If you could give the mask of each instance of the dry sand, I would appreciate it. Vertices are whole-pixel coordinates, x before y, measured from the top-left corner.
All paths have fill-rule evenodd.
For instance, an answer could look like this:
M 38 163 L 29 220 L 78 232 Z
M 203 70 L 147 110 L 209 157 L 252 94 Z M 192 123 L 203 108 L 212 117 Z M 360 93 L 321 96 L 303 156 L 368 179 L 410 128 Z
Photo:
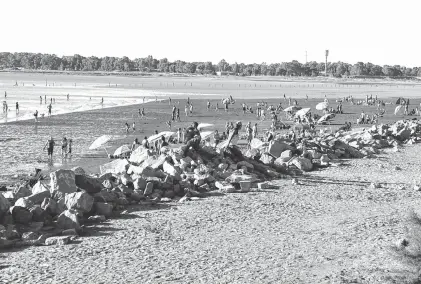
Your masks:
M 163 204 L 154 207 L 143 205 L 128 208 L 130 213 L 98 226 L 90 226 L 87 235 L 79 243 L 58 247 L 34 247 L 2 253 L 0 281 L 7 283 L 128 283 L 346 283 L 405 283 L 416 273 L 395 256 L 390 247 L 406 234 L 406 219 L 409 209 L 419 207 L 421 192 L 413 190 L 413 181 L 420 183 L 419 174 L 421 145 L 406 147 L 397 153 L 392 152 L 380 155 L 378 159 L 347 160 L 343 165 L 309 173 L 299 179 L 301 185 L 292 185 L 290 180 L 273 181 L 274 190 L 217 196 L 181 204 Z M 243 116 L 239 109 L 242 99 L 254 103 L 259 99 L 272 98 L 269 102 L 280 102 L 278 90 L 271 89 L 272 82 L 264 82 L 265 90 L 233 90 L 236 83 L 231 81 L 234 97 L 238 102 L 230 113 L 205 111 L 205 100 L 194 100 L 197 113 L 192 117 L 184 118 L 185 95 L 173 95 L 174 100 L 180 100 L 181 122 L 174 127 L 185 127 L 193 121 L 214 123 L 216 129 L 222 130 L 226 121 L 257 121 L 254 115 Z M 147 108 L 148 118 L 138 124 L 141 132 L 131 133 L 126 139 L 127 143 L 157 130 L 166 130 L 165 121 L 169 118 L 170 106 L 166 103 L 150 103 Z M 108 131 L 122 131 L 123 123 L 137 112 L 138 105 L 114 109 L 104 125 L 94 123 L 105 114 L 101 110 L 90 111 L 88 124 L 99 125 Z M 311 90 L 312 105 L 319 101 L 327 94 L 333 99 L 345 96 L 349 93 L 363 97 L 377 86 L 369 86 L 345 88 L 329 86 Z M 419 91 L 419 87 L 401 86 L 383 86 L 383 97 L 391 100 L 398 96 L 414 97 Z M 206 86 L 211 79 L 202 79 L 203 88 L 195 91 L 215 95 L 211 103 L 215 103 L 231 92 L 221 87 Z M 94 171 L 104 155 L 103 151 L 81 157 L 80 164 Z M 337 125 L 358 116 L 360 108 L 348 108 L 345 104 L 344 109 L 348 114 L 340 117 L 333 123 Z M 290 97 L 296 92 L 305 95 L 306 91 L 295 82 L 288 88 Z M 70 117 L 83 120 L 84 113 L 53 117 L 52 120 L 64 121 Z M 369 189 L 370 182 L 381 183 L 381 188 Z M 262 129 L 267 128 L 271 122 L 265 121 L 258 124 Z M 396 120 L 389 113 L 384 122 Z M 135 84 L 132 77 L 120 79 Z M 62 127 L 61 123 L 51 123 L 52 127 Z M 394 166 L 398 166 L 403 169 L 397 172 Z M 156 87 L 163 79 L 154 82 Z M 180 92 L 187 89 L 182 86 Z
M 36 247 L 2 253 L 1 279 L 6 283 L 165 283 L 406 283 L 416 273 L 397 258 L 391 249 L 396 240 L 405 236 L 406 218 L 410 208 L 419 208 L 421 192 L 413 190 L 412 180 L 419 180 L 420 155 L 421 145 L 404 147 L 400 152 L 383 154 L 377 159 L 346 160 L 344 165 L 306 174 L 299 179 L 300 185 L 292 185 L 290 180 L 273 181 L 274 189 L 206 198 L 185 203 L 162 204 L 154 207 L 138 205 L 129 208 L 129 214 L 88 229 L 88 236 L 81 238 L 81 242 L 64 246 Z M 370 182 L 381 183 L 381 188 L 369 189 Z M 398 166 L 403 169 L 397 172 L 394 166 Z

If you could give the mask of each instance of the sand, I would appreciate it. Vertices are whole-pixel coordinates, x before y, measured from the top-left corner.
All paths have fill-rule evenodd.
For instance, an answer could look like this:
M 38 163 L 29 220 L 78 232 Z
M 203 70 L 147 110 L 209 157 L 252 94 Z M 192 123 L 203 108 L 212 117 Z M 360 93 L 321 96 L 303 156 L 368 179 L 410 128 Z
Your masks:
M 45 283 L 126 283 L 131 281 L 146 283 L 406 283 L 417 273 L 392 252 L 393 243 L 406 235 L 407 215 L 410 208 L 419 208 L 420 192 L 413 190 L 414 181 L 420 184 L 419 174 L 421 145 L 406 146 L 396 153 L 387 150 L 377 158 L 345 161 L 343 165 L 309 173 L 299 178 L 300 185 L 292 185 L 290 179 L 273 181 L 274 189 L 212 197 L 186 203 L 161 204 L 157 206 L 137 205 L 129 208 L 129 214 L 97 226 L 88 226 L 87 234 L 80 242 L 62 247 L 32 247 L 21 250 L 3 252 L 0 281 L 16 283 L 40 282 Z M 167 130 L 165 123 L 169 118 L 170 106 L 167 102 L 148 103 L 146 108 L 147 118 L 142 120 L 136 117 L 139 105 L 102 109 L 58 115 L 41 123 L 35 128 L 33 121 L 21 121 L 0 125 L 2 136 L 15 139 L 15 148 L 31 134 L 27 155 L 17 156 L 20 160 L 29 159 L 35 153 L 41 157 L 40 146 L 50 133 L 59 138 L 65 133 L 76 140 L 75 159 L 64 164 L 59 161 L 50 169 L 78 164 L 93 172 L 97 171 L 98 165 L 107 161 L 104 150 L 91 152 L 86 150 L 95 137 L 105 134 L 124 134 L 123 126 L 126 121 L 136 120 L 139 130 L 129 133 L 123 142 L 130 143 L 136 137 L 149 136 L 155 130 Z M 221 131 L 226 121 L 257 121 L 253 114 L 243 115 L 240 109 L 242 101 L 253 104 L 262 99 L 271 103 L 280 103 L 279 90 L 269 86 L 274 82 L 263 81 L 261 89 L 235 89 L 234 85 L 241 81 L 251 85 L 256 79 L 243 78 L 224 81 L 224 86 L 209 86 L 210 82 L 222 82 L 213 78 L 147 79 L 115 77 L 119 84 L 134 84 L 138 81 L 138 86 L 121 86 L 122 89 L 139 89 L 143 81 L 145 90 L 148 81 L 156 87 L 160 82 L 182 82 L 193 81 L 194 86 L 200 83 L 202 87 L 187 94 L 171 95 L 174 103 L 180 101 L 181 122 L 172 127 L 185 127 L 193 121 L 212 123 Z M 419 86 L 405 85 L 382 85 L 382 91 L 376 86 L 358 84 L 352 87 L 335 87 L 331 84 L 314 89 L 292 82 L 286 94 L 292 97 L 297 90 L 299 104 L 313 106 L 327 95 L 334 100 L 351 93 L 362 98 L 368 93 L 378 90 L 384 99 L 393 102 L 397 96 L 414 97 L 419 91 Z M 204 106 L 208 97 L 213 105 L 228 94 L 232 94 L 237 101 L 232 111 L 207 112 Z M 345 121 L 354 121 L 362 108 L 344 105 L 345 114 L 337 117 L 332 127 L 337 127 Z M 192 97 L 196 112 L 189 118 L 183 114 L 186 96 Z M 404 117 L 390 114 L 394 106 L 387 105 L 387 114 L 381 122 L 390 122 Z M 93 88 L 91 77 L 77 79 Z M 266 129 L 271 121 L 259 121 L 259 128 Z M 180 89 L 172 89 L 173 93 L 188 91 L 182 83 Z M 302 94 L 309 91 L 310 102 L 304 102 Z M 371 182 L 381 183 L 381 188 L 368 188 Z M 109 78 L 95 78 L 102 85 Z M 110 146 L 109 152 L 118 147 L 117 143 Z M 413 99 L 411 105 L 419 104 L 419 100 Z M 0 151 L 4 160 L 5 152 L 3 147 Z M 366 112 L 374 111 L 369 107 L 365 107 Z M 403 169 L 397 172 L 394 166 L 398 166 Z M 66 77 L 69 83 L 76 79 Z

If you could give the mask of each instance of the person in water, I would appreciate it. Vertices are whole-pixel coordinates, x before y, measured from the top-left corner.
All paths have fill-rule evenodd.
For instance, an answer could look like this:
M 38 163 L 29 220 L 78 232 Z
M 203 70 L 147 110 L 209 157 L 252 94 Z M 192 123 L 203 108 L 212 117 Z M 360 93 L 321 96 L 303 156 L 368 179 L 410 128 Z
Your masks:
M 52 136 L 51 136 L 49 140 L 48 139 L 43 149 L 44 151 L 47 146 L 49 147 L 47 149 L 48 157 L 51 161 L 53 157 L 54 145 L 55 147 L 55 142 Z
M 68 142 L 67 151 L 66 157 L 67 157 L 71 158 L 72 156 L 72 142 L 73 142 L 71 138 Z
M 68 146 L 68 142 L 66 137 L 63 137 L 62 141 L 61 150 L 61 154 L 63 158 L 66 156 L 67 146 Z
M 19 104 L 20 103 L 16 102 L 16 114 L 19 114 Z

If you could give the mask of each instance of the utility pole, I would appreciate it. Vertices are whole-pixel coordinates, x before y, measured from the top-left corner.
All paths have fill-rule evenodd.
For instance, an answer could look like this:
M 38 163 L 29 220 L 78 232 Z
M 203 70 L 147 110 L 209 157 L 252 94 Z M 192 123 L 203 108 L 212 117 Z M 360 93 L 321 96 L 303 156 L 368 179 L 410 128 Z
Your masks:
M 325 74 L 327 77 L 327 61 L 328 63 L 327 59 L 329 54 L 329 50 L 326 50 L 325 53 L 326 60 L 325 63 Z

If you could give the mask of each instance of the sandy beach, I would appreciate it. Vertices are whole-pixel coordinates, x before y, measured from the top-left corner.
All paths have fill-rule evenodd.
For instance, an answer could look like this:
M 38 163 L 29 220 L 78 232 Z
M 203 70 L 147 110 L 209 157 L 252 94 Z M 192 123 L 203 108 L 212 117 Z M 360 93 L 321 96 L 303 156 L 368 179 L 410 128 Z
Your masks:
M 404 118 L 404 115 L 393 116 L 394 103 L 398 97 L 410 98 L 410 109 L 418 107 L 421 100 L 417 97 L 421 91 L 421 85 L 415 81 L 403 82 L 376 80 L 371 81 L 359 79 L 350 80 L 301 78 L 296 79 L 271 77 L 139 77 L 72 75 L 32 73 L 1 73 L 0 74 L 0 89 L 7 92 L 7 99 L 10 109 L 7 119 L 2 115 L 4 124 L 0 124 L 0 150 L 4 162 L 0 169 L 0 182 L 10 182 L 10 177 L 16 174 L 23 175 L 33 172 L 34 168 L 48 169 L 67 168 L 79 164 L 94 172 L 98 171 L 98 166 L 104 162 L 105 150 L 89 151 L 88 148 L 95 138 L 105 134 L 124 135 L 128 136 L 118 143 L 132 143 L 134 139 L 149 136 L 156 130 L 169 130 L 165 123 L 170 118 L 171 108 L 168 102 L 170 96 L 180 110 L 181 123 L 173 123 L 172 128 L 187 127 L 194 121 L 216 124 L 213 128 L 223 132 L 226 121 L 248 121 L 259 124 L 259 129 L 268 129 L 271 120 L 258 121 L 255 115 L 249 114 L 243 115 L 241 111 L 242 102 L 255 108 L 257 102 L 264 101 L 277 106 L 281 101 L 285 108 L 289 103 L 283 99 L 283 94 L 295 100 L 303 107 L 311 107 L 313 112 L 322 114 L 313 108 L 327 96 L 334 108 L 337 100 L 350 95 L 357 99 L 365 99 L 366 95 L 377 96 L 387 102 L 385 114 L 378 123 L 386 123 Z M 47 163 L 47 153 L 41 150 L 51 134 L 58 143 L 64 136 L 74 140 L 74 152 L 72 160 L 62 160 L 57 146 L 53 165 Z M 344 103 L 345 114 L 337 116 L 327 128 L 335 129 L 347 121 L 354 123 L 362 110 L 369 114 L 375 112 L 375 107 L 354 106 Z M 40 113 L 46 112 L 46 104 L 38 102 L 40 97 L 47 96 L 47 103 L 52 97 L 56 102 L 53 106 L 53 117 L 41 119 L 38 123 L 34 123 L 33 112 L 39 109 Z M 228 113 L 224 113 L 220 99 L 232 95 L 237 103 L 231 106 Z M 185 117 L 184 108 L 187 97 L 194 101 L 194 114 L 190 117 Z M 147 103 L 145 120 L 138 117 L 138 109 L 143 107 L 143 97 Z M 131 125 L 136 122 L 136 131 L 125 134 L 124 125 L 127 121 Z M 206 100 L 211 102 L 213 110 L 218 102 L 220 111 L 206 111 Z M 16 119 L 13 108 L 16 101 L 20 101 L 20 114 Z M 111 144 L 109 150 L 111 152 L 121 144 Z M 70 94 L 70 101 L 66 99 L 66 94 Z M 154 103 L 156 98 L 164 102 Z M 104 97 L 104 106 L 99 102 Z

